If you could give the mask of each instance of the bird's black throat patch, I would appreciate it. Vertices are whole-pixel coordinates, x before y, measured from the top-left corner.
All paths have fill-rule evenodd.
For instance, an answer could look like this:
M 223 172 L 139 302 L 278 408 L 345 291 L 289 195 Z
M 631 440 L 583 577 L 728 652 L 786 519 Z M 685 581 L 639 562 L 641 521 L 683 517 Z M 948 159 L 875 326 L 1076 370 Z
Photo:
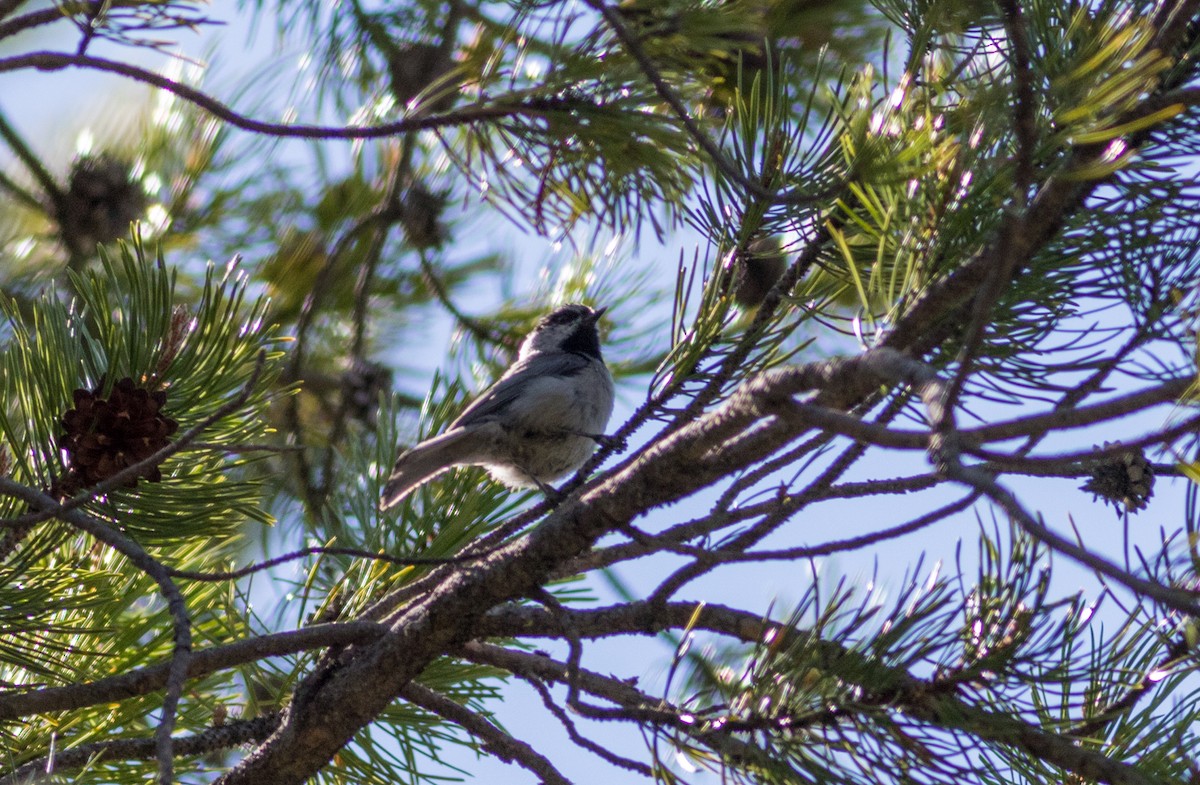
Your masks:
M 560 347 L 563 351 L 581 354 L 598 360 L 602 360 L 601 353 L 599 335 L 595 325 L 585 323 L 578 326 L 567 338 Z

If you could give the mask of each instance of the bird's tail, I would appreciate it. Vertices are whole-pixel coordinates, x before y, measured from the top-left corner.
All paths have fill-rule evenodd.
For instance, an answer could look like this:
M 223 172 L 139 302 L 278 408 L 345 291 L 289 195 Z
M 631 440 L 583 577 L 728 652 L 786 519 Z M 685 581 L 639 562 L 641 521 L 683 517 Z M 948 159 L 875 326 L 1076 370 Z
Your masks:
M 398 458 L 382 492 L 379 507 L 381 511 L 386 511 L 397 505 L 418 487 L 442 473 L 465 462 L 464 448 L 466 444 L 463 439 L 468 433 L 464 428 L 455 428 L 433 439 L 428 440 L 401 454 Z

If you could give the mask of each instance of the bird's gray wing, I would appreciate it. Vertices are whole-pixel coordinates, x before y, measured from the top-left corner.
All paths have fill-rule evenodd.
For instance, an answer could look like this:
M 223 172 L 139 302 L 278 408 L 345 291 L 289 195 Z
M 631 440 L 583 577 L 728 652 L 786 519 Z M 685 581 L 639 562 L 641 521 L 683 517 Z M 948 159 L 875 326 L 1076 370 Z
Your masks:
M 458 416 L 449 428 L 474 424 L 491 419 L 506 409 L 523 393 L 530 381 L 537 379 L 558 377 L 565 378 L 574 376 L 584 370 L 593 361 L 582 355 L 569 352 L 552 352 L 533 355 L 514 364 L 509 370 Z

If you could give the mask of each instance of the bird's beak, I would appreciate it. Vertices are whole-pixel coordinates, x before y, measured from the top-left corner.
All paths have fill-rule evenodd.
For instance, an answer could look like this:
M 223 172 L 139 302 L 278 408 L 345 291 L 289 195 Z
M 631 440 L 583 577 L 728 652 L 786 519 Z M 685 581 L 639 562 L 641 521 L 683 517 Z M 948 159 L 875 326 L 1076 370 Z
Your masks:
M 592 324 L 596 324 L 609 308 L 605 305 L 604 307 L 596 308 L 591 315 L 590 320 Z

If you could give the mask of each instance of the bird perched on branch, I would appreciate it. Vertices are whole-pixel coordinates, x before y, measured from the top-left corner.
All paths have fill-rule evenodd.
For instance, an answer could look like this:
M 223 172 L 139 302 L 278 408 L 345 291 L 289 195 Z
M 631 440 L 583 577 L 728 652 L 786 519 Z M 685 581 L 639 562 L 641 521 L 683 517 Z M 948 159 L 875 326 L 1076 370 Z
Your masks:
M 602 358 L 597 323 L 605 310 L 569 303 L 547 314 L 523 341 L 516 362 L 438 436 L 426 440 L 400 454 L 382 494 L 380 510 L 390 510 L 423 483 L 456 466 L 475 465 L 484 466 L 497 481 L 516 488 L 538 487 L 548 492 L 548 484 L 581 468 L 600 440 L 612 412 L 614 393 L 613 380 Z

